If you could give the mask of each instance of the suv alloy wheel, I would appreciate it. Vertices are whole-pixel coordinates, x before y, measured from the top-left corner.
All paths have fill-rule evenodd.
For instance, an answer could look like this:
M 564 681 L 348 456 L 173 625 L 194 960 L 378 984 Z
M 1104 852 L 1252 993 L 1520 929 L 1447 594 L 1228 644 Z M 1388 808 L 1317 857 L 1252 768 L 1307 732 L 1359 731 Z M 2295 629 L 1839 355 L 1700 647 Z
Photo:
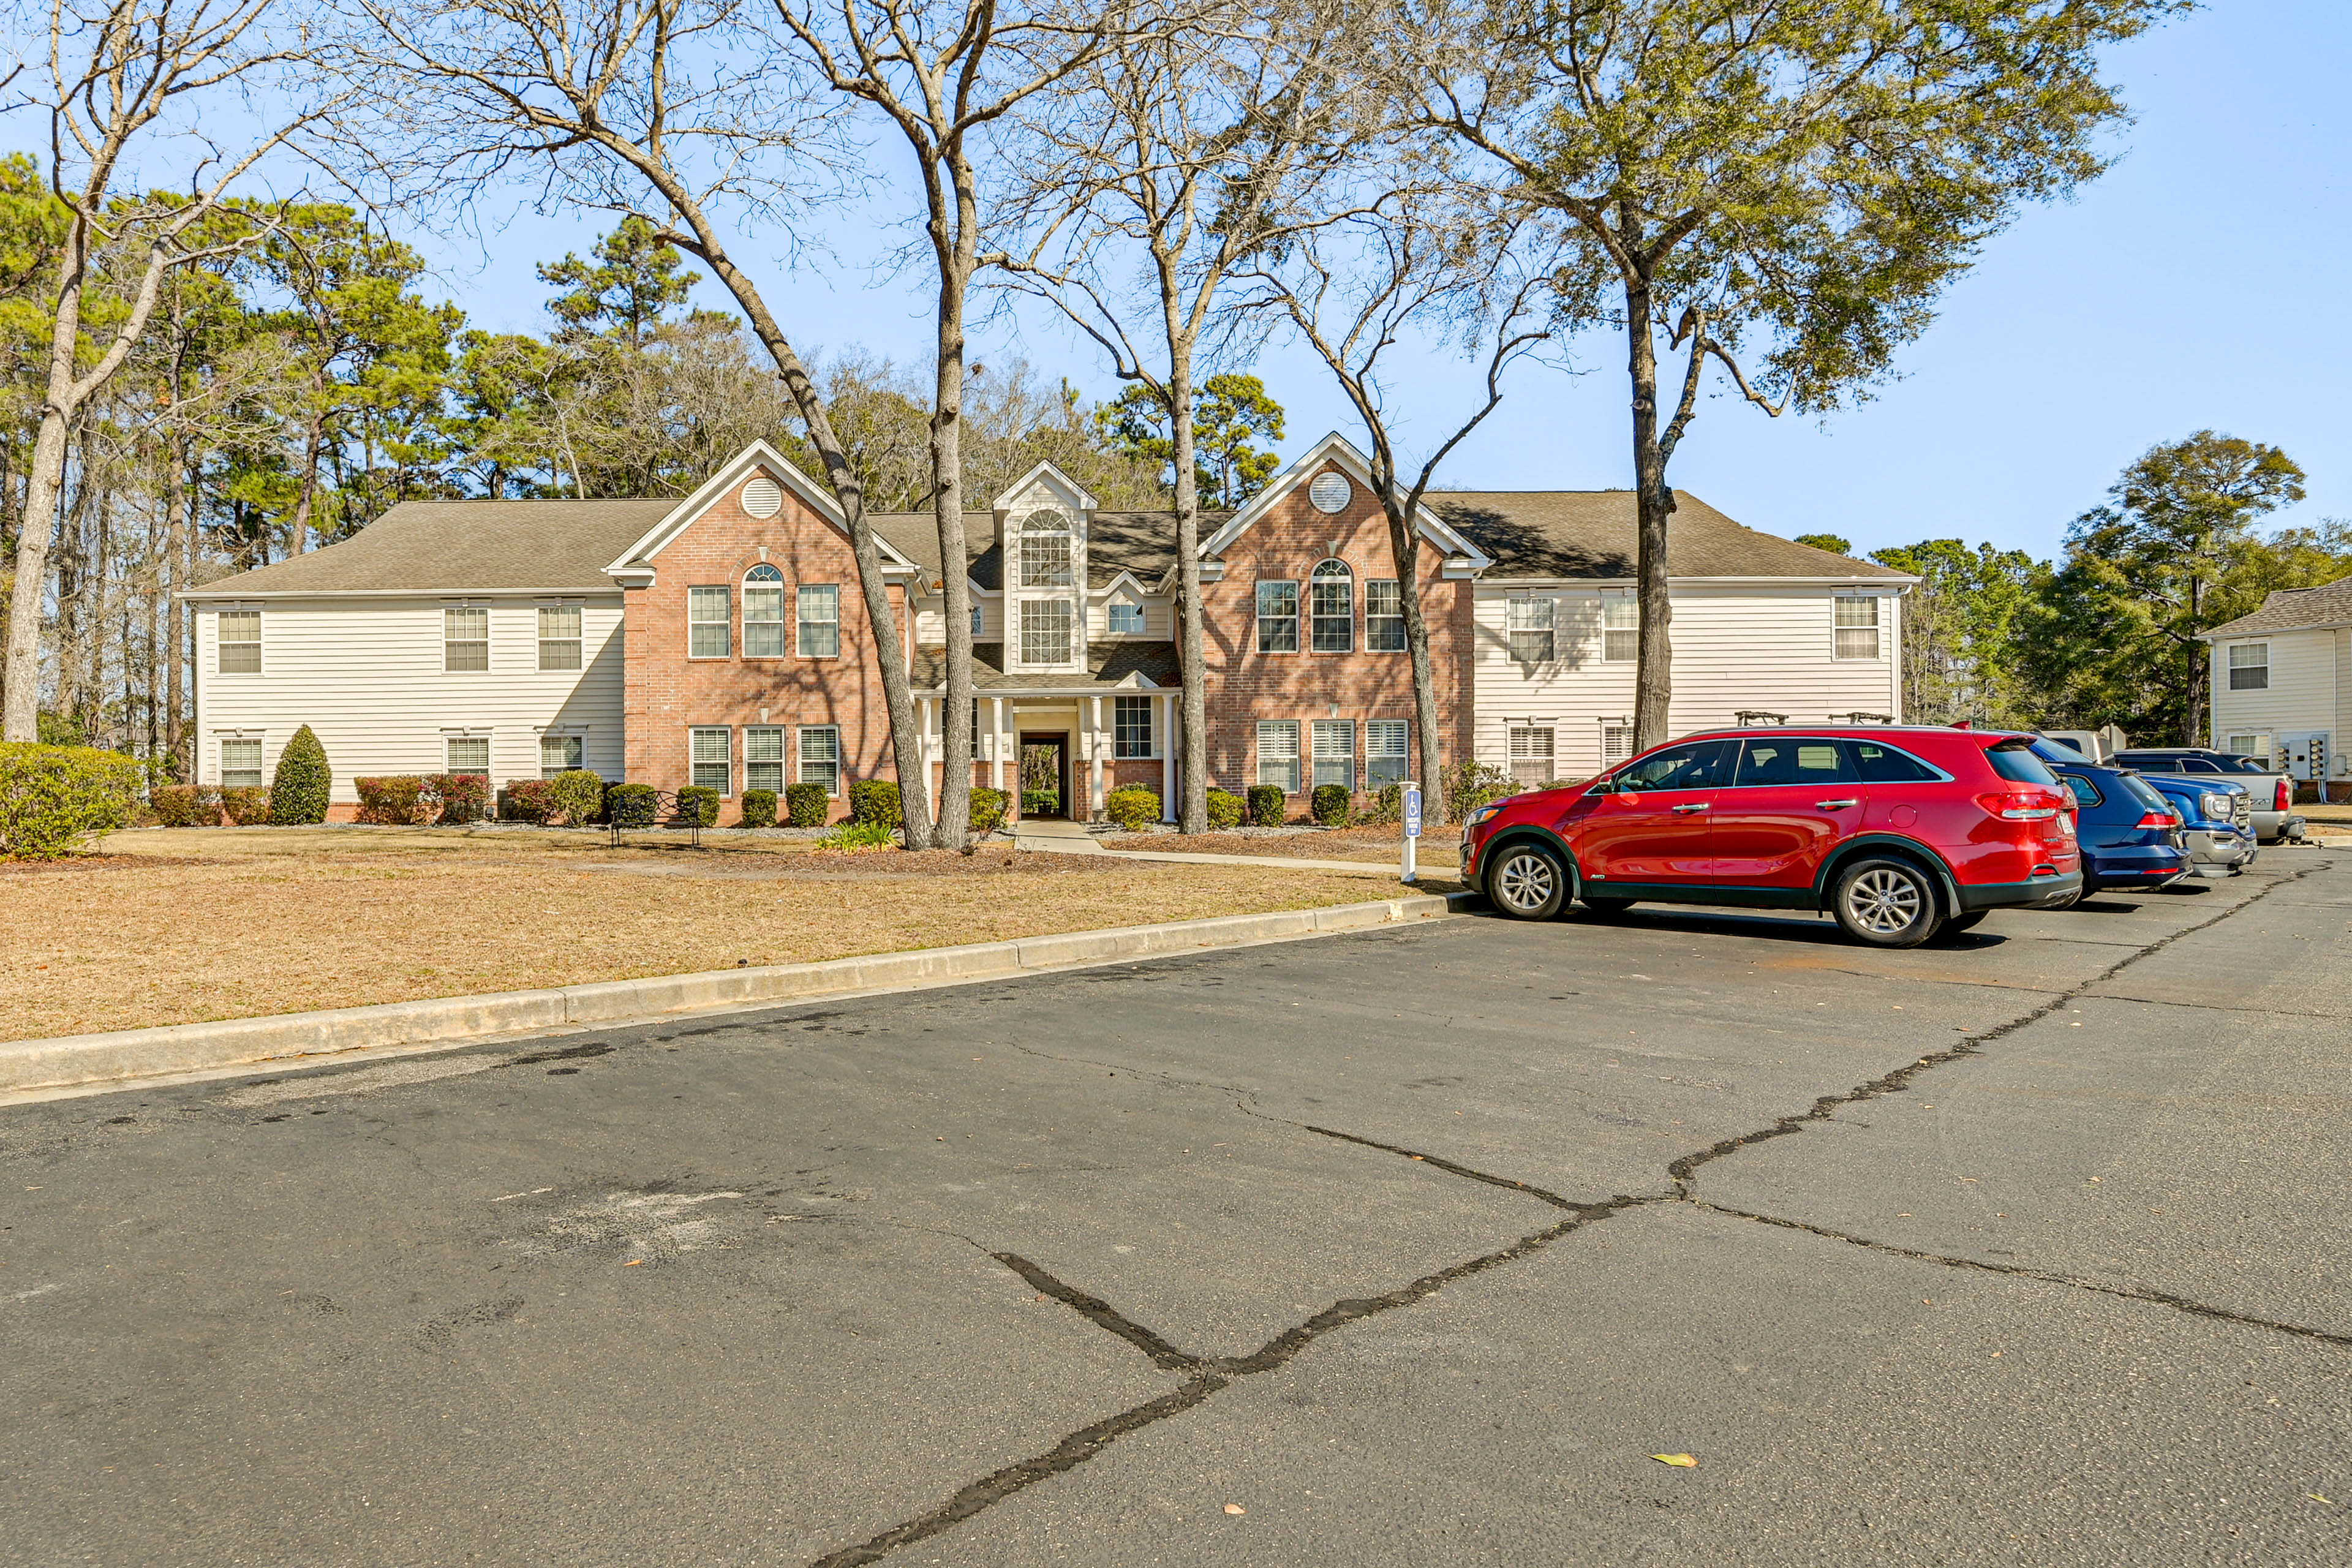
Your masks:
M 1504 914 L 1517 919 L 1535 921 L 1549 919 L 1559 912 L 1567 900 L 1569 882 L 1566 868 L 1552 852 L 1537 845 L 1521 843 L 1507 847 L 1486 877 L 1492 904 Z
M 1908 860 L 1866 856 L 1842 869 L 1835 880 L 1832 901 L 1836 920 L 1848 934 L 1873 946 L 1906 948 L 1921 944 L 1933 935 L 1939 922 L 1935 889 L 1927 874 Z

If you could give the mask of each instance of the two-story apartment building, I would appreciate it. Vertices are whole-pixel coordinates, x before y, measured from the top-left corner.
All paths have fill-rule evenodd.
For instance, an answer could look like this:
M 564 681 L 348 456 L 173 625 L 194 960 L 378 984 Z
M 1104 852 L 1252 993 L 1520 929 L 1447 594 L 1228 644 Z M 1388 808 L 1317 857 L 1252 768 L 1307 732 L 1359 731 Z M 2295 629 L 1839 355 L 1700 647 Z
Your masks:
M 326 744 L 339 817 L 356 805 L 355 776 L 478 771 L 499 783 L 580 767 L 665 787 L 708 784 L 731 801 L 751 789 L 898 776 L 876 664 L 879 639 L 897 637 L 909 658 L 929 776 L 944 771 L 945 582 L 929 514 L 880 515 L 887 620 L 868 616 L 842 517 L 831 496 L 761 442 L 682 500 L 406 502 L 349 541 L 190 594 L 197 616 L 199 780 L 213 784 L 265 783 L 288 736 L 308 722 Z M 1272 783 L 1300 797 L 1321 783 L 1370 791 L 1410 776 L 1419 756 L 1399 586 L 1385 521 L 1360 454 L 1333 435 L 1237 511 L 1204 517 L 1202 558 L 1210 783 L 1231 789 Z M 1009 788 L 1025 747 L 1059 758 L 1063 801 L 1087 816 L 1121 783 L 1146 783 L 1173 809 L 1181 726 L 1172 517 L 1107 510 L 1068 477 L 1043 465 L 966 519 L 974 643 L 974 782 Z M 1633 509 L 1629 491 L 1438 496 L 1423 510 L 1420 593 L 1436 669 L 1444 756 L 1485 755 L 1528 781 L 1590 773 L 1630 745 Z M 1672 543 L 1677 729 L 1729 722 L 1743 709 L 1816 721 L 1842 711 L 1896 713 L 1899 574 L 1750 531 L 1684 496 Z
M 2273 591 L 2257 611 L 2201 634 L 2210 647 L 2208 681 L 2210 743 L 2218 749 L 2263 758 L 2306 781 L 2323 781 L 2352 775 L 2352 760 L 2344 751 L 2352 742 L 2352 576 L 2311 588 Z

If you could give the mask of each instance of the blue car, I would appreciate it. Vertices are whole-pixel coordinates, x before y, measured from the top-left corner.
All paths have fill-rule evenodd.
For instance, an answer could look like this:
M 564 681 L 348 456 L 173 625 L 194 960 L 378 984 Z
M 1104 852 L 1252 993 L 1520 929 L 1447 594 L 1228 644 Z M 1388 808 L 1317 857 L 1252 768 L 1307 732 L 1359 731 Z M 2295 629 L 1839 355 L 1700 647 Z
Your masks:
M 2083 863 L 2084 897 L 2098 890 L 2152 891 L 2190 874 L 2194 863 L 2171 802 L 2150 783 L 2132 772 L 2090 763 L 2070 748 L 2041 741 L 2032 748 L 2073 794 L 2078 805 L 2077 831 Z
M 2182 817 L 2182 839 L 2190 855 L 2193 874 L 2213 879 L 2239 874 L 2252 865 L 2259 854 L 2251 795 L 2242 784 L 2211 775 L 2141 775 L 2141 782 L 2161 794 Z

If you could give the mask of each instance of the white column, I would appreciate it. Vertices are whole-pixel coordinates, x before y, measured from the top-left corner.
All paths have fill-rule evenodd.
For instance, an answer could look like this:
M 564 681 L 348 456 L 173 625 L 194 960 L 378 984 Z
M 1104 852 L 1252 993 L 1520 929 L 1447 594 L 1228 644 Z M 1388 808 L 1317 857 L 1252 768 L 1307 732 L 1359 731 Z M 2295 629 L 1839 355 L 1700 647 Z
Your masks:
M 1177 820 L 1175 728 L 1176 698 L 1171 694 L 1160 699 L 1155 740 L 1162 751 L 1163 773 L 1161 795 L 1164 822 Z
M 1088 700 L 1091 705 L 1087 750 L 1089 758 L 1089 817 L 1101 816 L 1105 805 L 1102 720 L 1102 699 L 1097 695 Z
M 929 769 L 936 749 L 933 730 L 934 704 L 930 699 L 919 699 L 919 714 L 920 722 L 922 763 L 921 776 L 927 798 L 930 798 L 933 787 Z
M 1003 755 L 1005 748 L 1003 733 L 1004 700 L 1000 696 L 991 698 L 990 787 L 1000 790 L 1003 788 Z

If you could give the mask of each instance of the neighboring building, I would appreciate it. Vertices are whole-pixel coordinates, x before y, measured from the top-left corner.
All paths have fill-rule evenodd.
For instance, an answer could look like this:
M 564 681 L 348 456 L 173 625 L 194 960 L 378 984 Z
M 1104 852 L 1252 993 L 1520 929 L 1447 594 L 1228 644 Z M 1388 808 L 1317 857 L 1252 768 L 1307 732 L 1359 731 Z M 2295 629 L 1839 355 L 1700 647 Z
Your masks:
M 2352 738 L 2352 576 L 2313 588 L 2273 591 L 2256 612 L 2201 634 L 2210 646 L 2209 703 L 2211 742 L 2216 748 L 2264 759 L 2305 780 L 2323 780 L 2352 773 L 2336 737 Z
M 683 500 L 405 502 L 350 541 L 189 594 L 197 618 L 199 780 L 265 783 L 288 736 L 310 723 L 334 766 L 336 816 L 350 816 L 356 775 L 470 771 L 504 782 L 580 767 L 669 788 L 706 783 L 731 800 L 747 788 L 819 781 L 840 801 L 850 780 L 897 774 L 876 660 L 877 637 L 898 636 L 908 651 L 930 778 L 944 770 L 945 595 L 930 514 L 878 515 L 888 624 L 869 618 L 843 521 L 832 498 L 761 442 Z M 1360 455 L 1333 435 L 1236 512 L 1204 514 L 1202 563 L 1210 782 L 1231 790 L 1273 782 L 1297 797 L 1324 782 L 1370 791 L 1412 775 L 1419 753 L 1398 585 L 1386 523 Z M 1043 464 L 966 521 L 975 647 L 974 782 L 1013 788 L 1024 746 L 1055 757 L 1066 801 L 1097 814 L 1109 788 L 1144 783 L 1174 806 L 1181 710 L 1171 517 L 1106 510 L 1059 471 Z M 1421 589 L 1449 757 L 1476 752 L 1529 782 L 1591 773 L 1631 745 L 1633 507 L 1630 492 L 1435 495 L 1421 515 Z M 1898 600 L 1912 578 L 1748 530 L 1680 495 L 1672 544 L 1676 730 L 1728 723 L 1744 709 L 1813 721 L 1856 711 L 1898 717 Z

